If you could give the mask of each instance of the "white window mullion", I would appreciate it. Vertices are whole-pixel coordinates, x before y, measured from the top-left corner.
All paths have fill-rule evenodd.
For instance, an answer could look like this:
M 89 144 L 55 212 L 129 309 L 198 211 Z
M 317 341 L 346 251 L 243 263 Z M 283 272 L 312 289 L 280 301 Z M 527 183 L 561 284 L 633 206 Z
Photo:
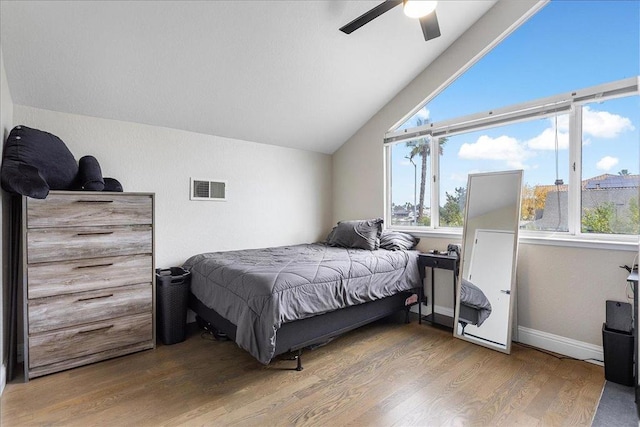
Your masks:
M 390 227 L 392 220 L 392 173 L 391 151 L 392 147 L 391 145 L 385 145 L 383 150 L 384 182 L 384 192 L 383 196 L 385 201 L 384 216 L 384 222 L 386 225 L 386 227 Z
M 440 181 L 439 174 L 440 176 L 439 163 L 439 138 L 435 137 L 431 137 L 430 140 L 431 166 L 430 186 L 431 190 L 431 205 L 430 209 L 431 215 L 431 227 L 433 228 L 440 227 L 439 220 L 439 213 Z
M 568 230 L 570 234 L 579 235 L 581 232 L 581 219 L 582 175 L 581 171 L 582 167 L 582 107 L 575 104 L 569 116 L 569 177 L 568 200 Z

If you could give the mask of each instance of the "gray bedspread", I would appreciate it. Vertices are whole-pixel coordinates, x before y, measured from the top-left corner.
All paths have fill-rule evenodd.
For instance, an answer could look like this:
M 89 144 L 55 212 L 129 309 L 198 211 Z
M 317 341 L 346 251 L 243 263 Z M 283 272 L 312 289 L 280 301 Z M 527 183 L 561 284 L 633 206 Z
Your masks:
M 417 251 L 400 251 L 348 249 L 318 243 L 270 248 L 198 254 L 188 259 L 182 266 L 191 272 L 191 292 L 203 303 L 236 325 L 236 343 L 249 352 L 261 363 L 267 364 L 274 356 L 277 331 L 283 323 L 301 319 L 382 298 L 419 286 L 419 276 L 417 266 Z

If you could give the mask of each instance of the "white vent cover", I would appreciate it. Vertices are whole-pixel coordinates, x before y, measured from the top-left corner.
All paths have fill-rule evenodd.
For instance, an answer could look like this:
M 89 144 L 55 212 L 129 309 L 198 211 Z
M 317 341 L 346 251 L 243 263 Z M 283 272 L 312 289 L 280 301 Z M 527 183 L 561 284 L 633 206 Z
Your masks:
M 191 178 L 190 193 L 190 200 L 203 200 L 226 201 L 226 190 L 227 182 L 223 180 L 204 180 Z

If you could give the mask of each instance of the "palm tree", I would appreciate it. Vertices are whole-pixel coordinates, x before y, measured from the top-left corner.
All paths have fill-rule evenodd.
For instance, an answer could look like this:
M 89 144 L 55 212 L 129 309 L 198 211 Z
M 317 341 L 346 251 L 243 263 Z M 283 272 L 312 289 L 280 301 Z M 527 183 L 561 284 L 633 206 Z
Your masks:
M 424 204 L 426 183 L 427 163 L 427 158 L 429 157 L 431 148 L 430 149 L 429 138 L 425 137 L 407 142 L 406 146 L 412 148 L 408 156 L 408 157 L 411 162 L 414 157 L 419 155 L 421 158 L 421 170 L 420 191 L 418 207 L 419 207 L 417 218 L 417 223 L 420 223 L 423 217 L 424 211 Z M 443 145 L 447 142 L 447 138 L 439 138 L 439 155 L 443 155 Z M 429 123 L 428 119 L 417 118 L 416 127 L 418 127 Z
M 622 176 L 629 176 L 630 174 L 628 170 L 629 169 L 623 169 L 617 173 L 619 174 L 617 175 Z

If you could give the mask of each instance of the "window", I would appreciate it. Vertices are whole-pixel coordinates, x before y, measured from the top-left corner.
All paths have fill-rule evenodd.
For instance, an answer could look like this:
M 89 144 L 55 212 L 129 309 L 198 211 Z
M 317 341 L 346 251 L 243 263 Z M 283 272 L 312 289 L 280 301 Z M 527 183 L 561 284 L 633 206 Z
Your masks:
M 524 169 L 524 185 L 522 199 L 521 228 L 533 232 L 571 234 L 638 234 L 639 150 L 640 109 L 637 86 L 640 58 L 640 2 L 610 1 L 585 1 L 565 2 L 553 0 L 402 124 L 387 134 L 388 200 L 387 213 L 394 227 L 447 230 L 462 227 L 468 173 L 515 169 Z M 429 146 L 426 163 L 410 157 L 411 141 L 420 141 Z M 501 120 L 488 118 L 500 112 Z
M 567 216 L 568 210 L 566 194 L 569 164 L 568 148 L 568 140 L 566 132 L 556 132 L 556 122 L 567 122 L 567 114 L 549 118 L 523 121 L 458 135 L 448 138 L 444 148 L 440 164 L 440 186 L 441 192 L 440 227 L 461 226 L 468 173 L 521 169 L 525 170 L 521 219 L 521 228 L 551 231 L 567 231 Z M 561 200 L 555 197 L 546 197 L 551 190 L 563 195 Z M 459 203 L 460 213 L 455 211 L 454 203 Z M 452 211 L 455 218 L 451 218 Z
M 640 156 L 639 132 L 640 110 L 637 96 L 584 105 L 582 112 L 582 169 L 581 192 L 581 229 L 583 233 L 640 234 L 640 219 L 638 205 L 638 190 L 640 186 L 640 176 L 638 172 L 638 160 Z
M 427 181 L 431 179 L 430 164 L 431 146 L 428 138 L 418 138 L 401 144 L 397 144 L 392 147 L 392 161 L 391 165 L 392 177 L 391 189 L 394 196 L 391 207 L 391 221 L 393 225 L 423 227 L 431 225 L 431 215 L 430 206 L 431 188 Z
M 412 163 L 414 174 L 410 186 L 403 186 L 402 174 L 391 167 L 392 196 L 402 198 L 404 188 L 410 190 L 415 203 L 404 205 L 394 201 L 392 205 L 392 225 L 437 228 L 457 228 L 462 226 L 468 173 L 521 169 L 525 170 L 520 227 L 525 230 L 579 234 L 638 234 L 640 227 L 638 202 L 640 154 L 640 115 L 638 89 L 640 76 L 530 102 L 431 125 L 389 133 L 386 139 L 391 165 L 402 165 L 401 156 Z M 423 161 L 419 167 L 413 160 L 417 153 L 424 153 Z M 427 194 L 431 194 L 431 206 L 438 206 L 437 211 L 426 208 Z M 429 163 L 435 172 L 429 180 Z M 617 174 L 603 173 L 619 167 Z M 418 181 L 418 169 L 425 175 Z M 422 196 L 416 203 L 418 191 Z M 425 206 L 422 214 L 419 209 Z

